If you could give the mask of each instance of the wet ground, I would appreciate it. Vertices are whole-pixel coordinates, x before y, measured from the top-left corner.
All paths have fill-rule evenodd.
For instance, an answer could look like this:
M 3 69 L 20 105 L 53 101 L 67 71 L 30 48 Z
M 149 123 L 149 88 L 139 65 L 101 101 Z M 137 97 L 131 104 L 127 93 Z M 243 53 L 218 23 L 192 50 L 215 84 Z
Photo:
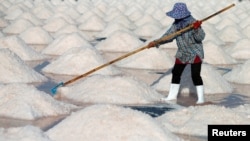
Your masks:
M 250 99 L 249 95 L 250 85 L 236 84 L 232 84 L 234 89 L 233 93 L 229 94 L 220 94 L 205 96 L 207 103 L 204 104 L 215 104 L 232 108 L 242 104 L 246 103 L 250 104 Z M 0 127 L 8 128 L 9 127 L 15 127 L 28 125 L 32 125 L 40 127 L 41 129 L 45 131 L 49 129 L 55 125 L 69 115 L 61 115 L 63 116 L 43 118 L 35 120 L 25 120 L 11 119 L 3 117 L 0 117 Z M 121 69 L 125 74 L 132 75 L 136 77 L 140 80 L 150 85 L 159 78 L 166 73 L 166 70 L 149 70 L 127 69 Z M 156 117 L 161 115 L 171 110 L 176 110 L 168 104 L 155 103 L 157 104 L 145 105 L 125 105 L 125 107 L 129 107 L 136 110 L 142 111 L 151 116 Z M 49 81 L 43 84 L 36 84 L 37 88 L 42 91 L 44 91 L 49 94 L 51 94 L 51 89 L 59 83 L 56 82 L 64 82 L 70 80 L 76 76 L 61 76 L 49 74 L 45 74 L 49 79 Z M 176 104 L 184 107 L 193 106 L 196 100 L 196 94 L 181 94 L 178 98 Z M 42 60 L 44 61 L 26 62 L 37 71 L 41 73 L 41 69 L 48 64 L 49 64 L 49 60 Z M 208 139 L 205 137 L 198 137 L 186 135 L 182 135 L 176 134 L 181 137 L 182 137 L 186 140 L 195 141 L 205 141 Z M 102 55 L 109 61 L 123 54 L 121 53 L 106 53 Z M 222 72 L 222 73 L 231 69 L 233 67 L 229 65 L 229 66 L 218 67 L 218 70 Z M 88 106 L 92 104 L 75 103 L 77 105 Z M 62 99 L 59 97 L 54 97 L 59 100 L 66 101 L 66 99 Z M 168 92 L 161 92 L 164 96 L 168 94 Z M 173 52 L 175 50 L 169 50 Z

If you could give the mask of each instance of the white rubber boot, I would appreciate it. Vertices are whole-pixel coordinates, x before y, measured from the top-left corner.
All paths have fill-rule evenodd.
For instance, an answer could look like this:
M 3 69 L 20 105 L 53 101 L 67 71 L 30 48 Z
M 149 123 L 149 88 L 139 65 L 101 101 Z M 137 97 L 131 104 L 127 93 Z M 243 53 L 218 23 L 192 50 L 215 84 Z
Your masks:
M 203 85 L 199 85 L 201 86 L 196 86 L 197 95 L 198 99 L 196 103 L 196 104 L 200 104 L 204 103 L 204 90 Z
M 165 101 L 176 100 L 177 99 L 178 91 L 179 93 L 180 84 L 175 84 L 171 83 L 169 93 L 167 98 L 162 98 L 161 101 Z

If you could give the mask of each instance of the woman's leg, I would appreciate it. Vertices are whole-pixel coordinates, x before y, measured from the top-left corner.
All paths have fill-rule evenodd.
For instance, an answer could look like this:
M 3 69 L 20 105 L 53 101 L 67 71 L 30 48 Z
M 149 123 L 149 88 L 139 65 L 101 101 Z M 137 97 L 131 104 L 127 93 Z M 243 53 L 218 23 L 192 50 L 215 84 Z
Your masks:
M 184 69 L 186 65 L 187 64 L 175 64 L 172 70 L 172 80 L 170 86 L 169 93 L 167 98 L 163 98 L 162 101 L 176 100 L 177 99 L 178 91 L 179 93 L 180 84 L 181 76 Z
M 175 64 L 172 70 L 172 78 L 171 83 L 178 84 L 180 84 L 181 76 L 186 66 L 186 64 Z
M 201 71 L 201 67 L 202 63 L 194 63 L 196 64 L 191 64 L 191 73 L 193 82 L 196 87 L 197 95 L 198 99 L 196 103 L 196 104 L 200 104 L 204 103 L 204 94 L 203 81 L 200 75 Z
M 203 81 L 201 75 L 200 76 L 201 71 L 201 67 L 202 63 L 201 62 L 199 63 L 191 64 L 191 72 L 192 80 L 195 86 L 202 85 L 203 85 Z

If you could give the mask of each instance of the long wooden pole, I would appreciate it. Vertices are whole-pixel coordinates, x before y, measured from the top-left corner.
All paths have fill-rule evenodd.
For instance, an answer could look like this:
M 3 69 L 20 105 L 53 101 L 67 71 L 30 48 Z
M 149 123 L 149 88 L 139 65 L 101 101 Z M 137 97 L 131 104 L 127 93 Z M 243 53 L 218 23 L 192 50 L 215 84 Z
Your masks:
M 60 83 L 52 89 L 52 93 L 54 94 L 56 93 L 56 89 L 60 86 L 64 86 L 69 84 L 81 78 L 88 76 L 88 75 L 93 73 L 99 70 L 116 62 L 128 57 L 141 51 L 145 49 L 147 49 L 152 48 L 147 45 L 145 46 L 137 49 L 133 51 L 123 55 L 113 60 L 95 68 L 85 73 L 70 80 L 64 83 L 62 82 Z M 191 25 L 172 34 L 161 38 L 157 40 L 155 40 L 157 44 L 161 42 L 172 38 L 184 32 L 185 32 L 190 29 L 193 28 L 193 24 L 191 24 Z M 221 10 L 201 20 L 203 22 L 223 12 L 236 5 L 234 4 L 233 4 L 229 6 L 224 8 Z

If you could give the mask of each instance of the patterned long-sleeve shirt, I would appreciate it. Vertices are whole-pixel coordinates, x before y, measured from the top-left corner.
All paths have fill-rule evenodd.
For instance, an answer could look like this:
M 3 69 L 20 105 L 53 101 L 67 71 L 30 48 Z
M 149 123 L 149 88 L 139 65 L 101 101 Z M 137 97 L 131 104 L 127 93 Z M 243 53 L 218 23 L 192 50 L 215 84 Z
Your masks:
M 160 43 L 160 45 L 163 44 L 170 42 L 172 42 L 175 38 L 176 40 L 176 41 L 178 49 L 175 56 L 177 58 L 183 63 L 193 63 L 195 59 L 196 55 L 197 56 L 201 59 L 205 58 L 204 57 L 204 53 L 202 41 L 203 41 L 205 37 L 205 33 L 203 29 L 200 27 L 197 29 L 191 29 L 181 34 L 170 39 Z M 192 16 L 190 16 L 179 22 L 174 22 L 172 25 L 162 37 L 167 36 L 191 24 L 196 21 Z

